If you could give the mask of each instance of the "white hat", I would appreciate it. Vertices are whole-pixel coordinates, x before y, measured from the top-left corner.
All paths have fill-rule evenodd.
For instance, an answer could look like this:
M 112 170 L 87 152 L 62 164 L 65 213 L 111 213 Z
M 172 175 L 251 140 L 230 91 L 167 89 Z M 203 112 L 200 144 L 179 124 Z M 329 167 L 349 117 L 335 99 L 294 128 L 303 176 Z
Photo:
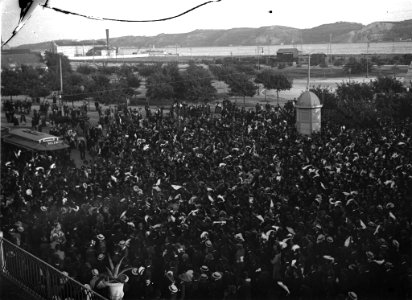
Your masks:
M 102 240 L 106 239 L 105 238 L 104 235 L 100 234 L 98 234 L 97 237 L 97 239 Z
M 171 284 L 169 287 L 169 289 L 173 294 L 178 292 L 178 289 L 175 284 Z

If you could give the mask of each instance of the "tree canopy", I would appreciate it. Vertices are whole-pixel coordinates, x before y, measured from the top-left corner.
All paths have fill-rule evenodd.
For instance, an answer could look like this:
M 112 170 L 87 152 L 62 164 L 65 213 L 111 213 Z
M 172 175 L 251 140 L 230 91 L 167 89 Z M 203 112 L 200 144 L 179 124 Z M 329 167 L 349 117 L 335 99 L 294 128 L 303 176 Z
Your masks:
M 268 90 L 269 90 L 273 89 L 277 91 L 277 99 L 279 102 L 279 92 L 283 90 L 287 90 L 291 89 L 293 81 L 284 75 L 282 74 L 277 74 L 274 70 L 270 69 L 266 69 L 261 72 L 257 74 L 255 81 L 257 83 L 261 83 Z

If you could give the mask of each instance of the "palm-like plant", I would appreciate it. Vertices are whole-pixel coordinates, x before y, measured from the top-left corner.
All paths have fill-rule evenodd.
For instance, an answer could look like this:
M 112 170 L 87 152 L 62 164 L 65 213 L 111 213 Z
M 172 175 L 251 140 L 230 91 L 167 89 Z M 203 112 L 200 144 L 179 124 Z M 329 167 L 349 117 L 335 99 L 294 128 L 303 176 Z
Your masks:
M 110 267 L 106 267 L 108 276 L 109 276 L 110 281 L 120 282 L 124 282 L 127 281 L 127 275 L 123 273 L 125 273 L 128 271 L 133 269 L 132 267 L 126 268 L 122 270 L 120 270 L 121 265 L 125 257 L 124 255 L 119 262 L 115 265 L 114 264 L 109 254 L 109 256 L 108 256 Z

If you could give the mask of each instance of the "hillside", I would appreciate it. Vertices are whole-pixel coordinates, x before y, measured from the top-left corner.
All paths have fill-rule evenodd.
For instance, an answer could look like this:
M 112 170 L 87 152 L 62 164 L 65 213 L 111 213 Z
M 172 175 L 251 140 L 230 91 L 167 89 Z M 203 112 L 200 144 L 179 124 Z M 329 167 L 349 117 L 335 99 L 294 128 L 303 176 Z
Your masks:
M 327 43 L 331 40 L 334 43 L 343 43 L 397 41 L 408 40 L 412 40 L 412 19 L 398 22 L 375 22 L 365 26 L 359 23 L 341 22 L 326 24 L 307 29 L 300 29 L 282 26 L 268 26 L 257 28 L 235 28 L 224 30 L 196 30 L 188 33 L 172 34 L 161 34 L 154 36 L 126 36 L 111 38 L 110 41 L 111 45 L 117 47 L 129 47 L 146 48 L 154 46 L 159 47 L 173 46 L 186 47 L 204 47 L 237 46 L 268 45 L 302 43 L 306 44 Z M 16 48 L 21 48 L 35 50 L 42 50 L 50 48 L 50 42 L 43 42 L 43 43 L 23 45 Z M 92 40 L 85 40 L 81 41 L 71 40 L 58 40 L 58 44 L 92 44 Z M 94 42 L 97 44 L 104 44 L 105 40 L 101 39 Z

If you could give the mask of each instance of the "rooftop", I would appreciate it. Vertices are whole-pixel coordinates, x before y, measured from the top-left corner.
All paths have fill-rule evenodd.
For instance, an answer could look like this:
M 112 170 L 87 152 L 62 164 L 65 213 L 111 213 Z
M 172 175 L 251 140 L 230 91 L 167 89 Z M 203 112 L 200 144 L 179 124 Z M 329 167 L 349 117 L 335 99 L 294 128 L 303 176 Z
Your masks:
M 299 108 L 314 108 L 321 107 L 320 101 L 316 94 L 313 94 L 315 93 L 308 91 L 304 91 L 299 97 L 295 106 Z

